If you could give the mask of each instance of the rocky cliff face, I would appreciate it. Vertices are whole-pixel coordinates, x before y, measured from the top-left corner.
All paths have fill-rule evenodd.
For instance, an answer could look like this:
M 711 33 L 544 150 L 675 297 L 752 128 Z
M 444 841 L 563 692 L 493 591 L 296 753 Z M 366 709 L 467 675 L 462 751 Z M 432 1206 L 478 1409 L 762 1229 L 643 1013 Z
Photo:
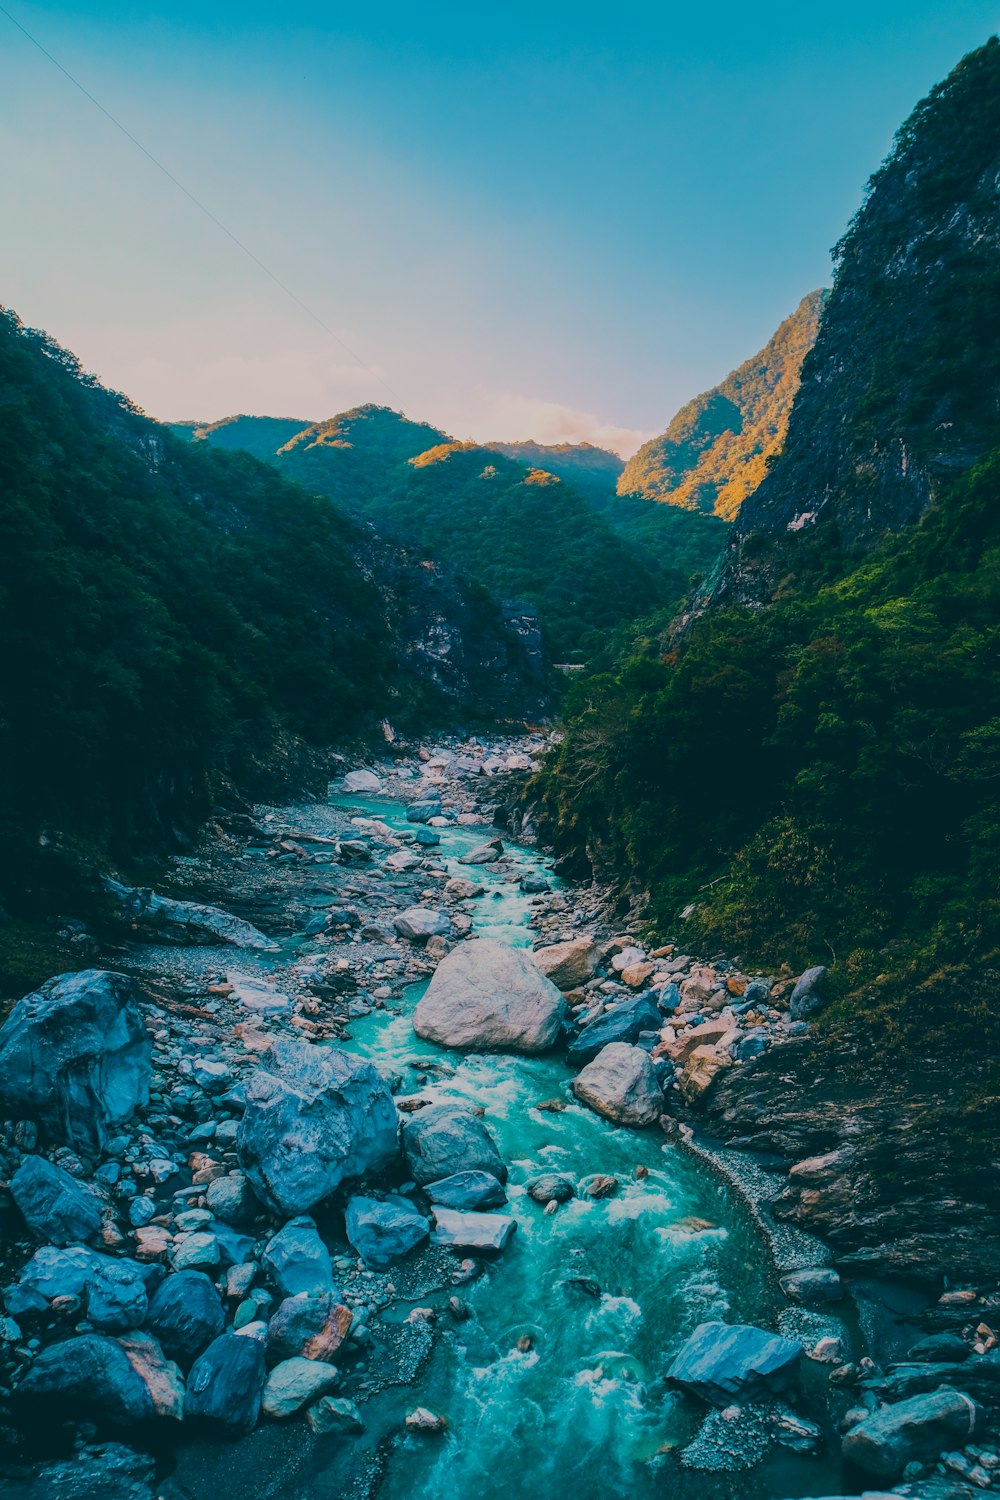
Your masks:
M 916 522 L 942 487 L 1000 441 L 1000 196 L 1000 42 L 994 39 L 968 57 L 920 104 L 898 134 L 894 150 L 869 185 L 867 196 L 836 251 L 837 274 L 815 346 L 804 362 L 783 454 L 742 508 L 712 597 L 730 602 L 761 602 L 811 551 L 864 550 L 885 534 Z
M 810 293 L 780 326 L 765 347 L 731 373 L 719 386 L 698 396 L 676 414 L 665 433 L 643 445 L 625 466 L 618 480 L 618 494 L 660 501 L 688 510 L 696 510 L 733 520 L 746 498 L 765 477 L 767 459 L 781 448 L 799 381 L 803 360 L 815 339 L 827 293 L 821 289 Z

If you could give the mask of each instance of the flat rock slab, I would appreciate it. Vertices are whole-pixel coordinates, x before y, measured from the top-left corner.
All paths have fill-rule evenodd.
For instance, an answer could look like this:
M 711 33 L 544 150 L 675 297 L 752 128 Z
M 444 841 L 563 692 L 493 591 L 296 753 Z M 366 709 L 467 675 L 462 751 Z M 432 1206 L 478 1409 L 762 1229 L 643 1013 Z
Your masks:
M 452 1248 L 496 1252 L 501 1251 L 517 1227 L 516 1220 L 507 1215 L 472 1212 L 462 1212 L 434 1205 L 432 1209 L 435 1218 L 434 1243 Z

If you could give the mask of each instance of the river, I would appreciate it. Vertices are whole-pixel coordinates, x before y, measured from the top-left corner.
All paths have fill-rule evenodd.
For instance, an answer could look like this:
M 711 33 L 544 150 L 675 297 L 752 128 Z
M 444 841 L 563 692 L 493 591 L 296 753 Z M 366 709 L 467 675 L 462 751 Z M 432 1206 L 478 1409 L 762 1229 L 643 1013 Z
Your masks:
M 589 1500 L 625 1495 L 641 1500 L 663 1496 L 742 1497 L 836 1493 L 842 1478 L 836 1452 L 808 1458 L 778 1447 L 750 1468 L 759 1432 L 713 1415 L 698 1447 L 684 1457 L 706 1414 L 699 1404 L 665 1387 L 661 1378 L 672 1354 L 695 1325 L 710 1318 L 773 1325 L 783 1305 L 764 1237 L 738 1196 L 718 1174 L 657 1132 L 616 1128 L 575 1102 L 569 1089 L 572 1073 L 563 1058 L 457 1054 L 417 1039 L 408 1017 L 424 986 L 410 985 L 397 1012 L 382 1009 L 352 1023 L 348 1046 L 403 1080 L 403 1092 L 482 1107 L 510 1171 L 509 1208 L 519 1226 L 503 1255 L 461 1291 L 472 1316 L 458 1323 L 446 1313 L 447 1289 L 424 1301 L 439 1310 L 433 1349 L 412 1386 L 385 1389 L 362 1407 L 369 1428 L 361 1438 L 313 1438 L 303 1423 L 260 1427 L 248 1440 L 227 1449 L 200 1441 L 182 1449 L 164 1495 L 207 1498 L 220 1492 L 279 1500 L 330 1500 L 351 1494 L 377 1494 L 380 1500 L 453 1500 L 454 1496 L 494 1500 L 540 1491 Z M 474 930 L 520 947 L 532 942 L 530 899 L 516 887 L 519 874 L 541 872 L 558 888 L 545 854 L 508 843 L 510 866 L 474 870 L 486 892 L 474 902 Z M 527 1195 L 525 1182 L 543 1169 L 581 1178 L 597 1172 L 618 1178 L 618 1193 L 602 1200 L 579 1195 L 550 1215 Z M 294 811 L 296 822 L 320 834 L 343 809 L 409 831 L 403 802 L 354 796 Z M 467 875 L 458 859 L 483 839 L 483 828 L 443 827 L 435 862 Z M 411 1434 L 402 1429 L 402 1415 L 419 1404 L 446 1416 L 444 1435 Z M 399 1301 L 381 1315 L 388 1321 L 405 1319 L 412 1304 Z M 556 1098 L 566 1105 L 560 1112 L 540 1111 L 534 1105 Z

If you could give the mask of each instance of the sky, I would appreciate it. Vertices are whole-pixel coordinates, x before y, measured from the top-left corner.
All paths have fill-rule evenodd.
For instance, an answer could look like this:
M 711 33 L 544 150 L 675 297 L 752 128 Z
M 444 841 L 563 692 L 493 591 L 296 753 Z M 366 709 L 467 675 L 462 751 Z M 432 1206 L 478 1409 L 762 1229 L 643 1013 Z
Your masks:
M 721 0 L 692 4 L 545 0 L 460 4 L 298 0 L 289 6 L 245 0 L 45 4 L 0 0 L 0 301 L 74 350 L 85 366 L 158 418 L 213 420 L 239 412 L 321 419 L 366 400 L 392 406 L 461 438 L 599 442 L 626 454 L 666 424 L 677 408 L 761 347 L 806 292 L 830 282 L 830 252 L 907 112 L 966 52 L 1000 28 L 1000 0 L 844 0 L 836 6 Z M 183 186 L 179 188 L 10 22 L 5 9 Z

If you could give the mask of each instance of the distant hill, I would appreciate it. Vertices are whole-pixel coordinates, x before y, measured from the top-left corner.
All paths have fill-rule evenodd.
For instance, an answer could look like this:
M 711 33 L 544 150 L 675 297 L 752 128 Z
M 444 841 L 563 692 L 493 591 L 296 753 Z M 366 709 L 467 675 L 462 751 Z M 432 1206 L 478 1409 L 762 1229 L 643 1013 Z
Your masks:
M 734 370 L 721 384 L 684 405 L 662 435 L 643 445 L 624 467 L 616 486 L 620 495 L 638 496 L 733 520 L 745 499 L 764 480 L 768 458 L 781 451 L 805 356 L 814 343 L 828 292 L 820 289 L 807 295 L 761 351 Z
M 545 695 L 541 658 L 524 616 L 512 621 L 483 589 L 372 529 L 243 452 L 218 451 L 237 423 L 217 425 L 209 441 L 184 441 L 82 372 L 73 354 L 0 309 L 0 659 L 0 920 L 25 897 L 53 829 L 88 840 L 105 858 L 170 838 L 206 813 L 226 780 L 241 784 L 285 764 L 296 741 L 319 748 L 375 732 L 386 715 L 403 730 L 543 712 Z
M 214 447 L 250 453 L 253 457 L 266 461 L 271 459 L 276 450 L 307 426 L 308 422 L 297 418 L 279 418 L 236 415 L 208 424 L 193 421 L 168 424 L 177 436 L 194 442 L 210 440 Z
M 589 443 L 547 445 L 532 441 L 512 442 L 491 442 L 484 445 L 530 467 L 543 468 L 589 494 L 593 489 L 603 493 L 615 490 L 619 478 L 625 466 L 624 460 L 616 453 Z
M 556 658 L 580 656 L 594 649 L 600 636 L 626 622 L 682 598 L 692 577 L 716 562 L 724 538 L 705 517 L 687 516 L 633 535 L 616 518 L 620 510 L 637 519 L 650 507 L 617 498 L 614 484 L 623 462 L 615 455 L 590 445 L 490 444 L 460 443 L 431 425 L 413 422 L 390 408 L 367 404 L 290 434 L 266 418 L 238 418 L 192 429 L 195 444 L 243 439 L 259 453 L 261 441 L 278 436 L 286 439 L 268 456 L 283 475 L 345 506 L 433 557 L 463 569 L 501 599 L 523 599 L 537 608 Z

